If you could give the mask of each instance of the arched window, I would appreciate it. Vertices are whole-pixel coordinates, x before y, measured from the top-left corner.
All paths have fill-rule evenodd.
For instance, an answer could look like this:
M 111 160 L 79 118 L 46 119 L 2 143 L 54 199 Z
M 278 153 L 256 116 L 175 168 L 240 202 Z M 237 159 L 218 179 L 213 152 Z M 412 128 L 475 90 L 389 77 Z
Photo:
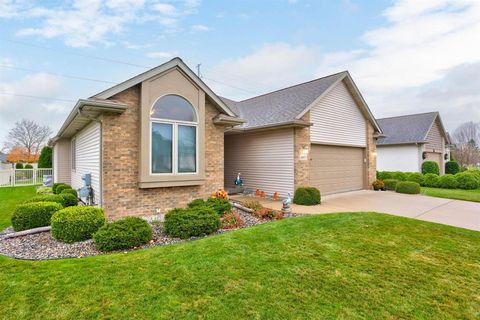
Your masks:
M 198 118 L 194 107 L 183 97 L 176 95 L 166 95 L 157 100 L 153 105 L 150 112 L 151 128 L 151 174 L 174 174 L 197 173 L 197 134 Z

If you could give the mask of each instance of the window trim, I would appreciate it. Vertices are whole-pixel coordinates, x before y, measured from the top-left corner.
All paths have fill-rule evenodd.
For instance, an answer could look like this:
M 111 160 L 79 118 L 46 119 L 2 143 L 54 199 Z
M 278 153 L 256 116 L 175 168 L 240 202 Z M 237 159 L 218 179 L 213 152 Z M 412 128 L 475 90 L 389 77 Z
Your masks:
M 196 109 L 188 99 L 178 94 L 165 94 L 155 100 L 150 107 L 150 112 L 154 105 L 162 98 L 169 95 L 176 95 L 186 100 L 190 105 L 193 110 L 196 121 L 192 122 L 188 121 L 175 120 L 149 117 L 149 174 L 152 176 L 186 176 L 197 175 L 200 173 L 199 168 L 199 115 Z M 172 172 L 166 173 L 154 173 L 152 166 L 152 158 L 153 154 L 152 145 L 152 133 L 153 123 L 168 124 L 172 125 Z M 178 172 L 178 126 L 181 125 L 190 126 L 195 128 L 195 172 Z

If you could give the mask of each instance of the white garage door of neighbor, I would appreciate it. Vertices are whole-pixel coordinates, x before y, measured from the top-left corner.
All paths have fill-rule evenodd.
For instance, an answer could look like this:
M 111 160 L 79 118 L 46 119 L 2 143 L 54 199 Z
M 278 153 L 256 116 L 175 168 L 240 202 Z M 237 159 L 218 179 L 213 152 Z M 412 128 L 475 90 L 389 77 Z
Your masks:
M 363 189 L 365 172 L 364 169 L 364 148 L 354 147 L 335 146 L 323 145 L 312 145 L 311 149 L 310 172 L 310 179 L 311 185 L 316 187 L 320 190 L 322 194 L 329 194 Z

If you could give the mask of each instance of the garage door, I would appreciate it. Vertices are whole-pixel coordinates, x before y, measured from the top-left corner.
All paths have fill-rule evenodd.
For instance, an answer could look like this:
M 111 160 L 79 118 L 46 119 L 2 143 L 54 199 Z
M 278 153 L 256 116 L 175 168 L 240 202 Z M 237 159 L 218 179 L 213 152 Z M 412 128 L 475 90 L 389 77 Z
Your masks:
M 312 145 L 311 151 L 310 170 L 310 175 L 311 185 L 316 187 L 324 194 L 343 192 L 363 189 L 364 185 L 364 148 L 347 147 L 320 145 Z

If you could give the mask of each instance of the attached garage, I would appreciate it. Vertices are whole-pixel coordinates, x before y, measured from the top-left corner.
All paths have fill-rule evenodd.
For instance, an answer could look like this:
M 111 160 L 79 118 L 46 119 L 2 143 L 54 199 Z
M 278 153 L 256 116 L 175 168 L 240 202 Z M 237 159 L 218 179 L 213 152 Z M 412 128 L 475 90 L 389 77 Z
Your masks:
M 322 194 L 329 194 L 364 189 L 365 172 L 364 157 L 365 148 L 340 146 L 322 145 L 312 144 L 310 156 L 310 184 L 318 188 Z

